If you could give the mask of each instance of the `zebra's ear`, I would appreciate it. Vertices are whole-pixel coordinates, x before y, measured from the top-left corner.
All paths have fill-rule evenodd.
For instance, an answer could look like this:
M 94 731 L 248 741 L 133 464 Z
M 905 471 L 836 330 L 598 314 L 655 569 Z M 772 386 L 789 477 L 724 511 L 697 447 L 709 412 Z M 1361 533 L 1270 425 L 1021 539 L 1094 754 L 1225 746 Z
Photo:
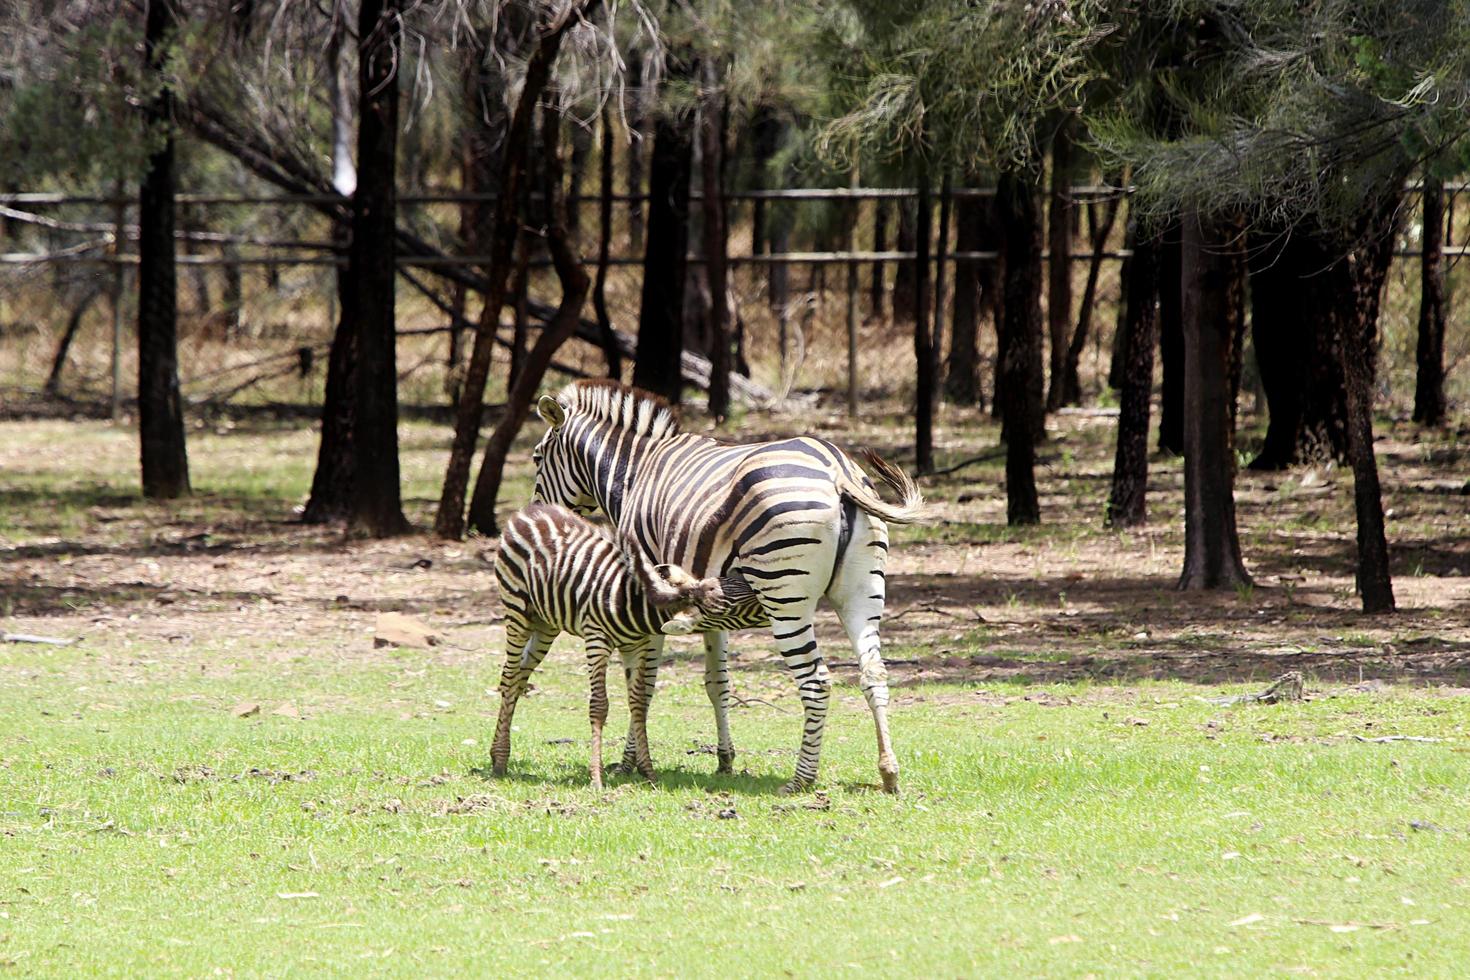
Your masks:
M 566 415 L 565 410 L 556 399 L 548 395 L 543 395 L 538 401 L 538 413 L 542 419 L 550 425 L 553 429 L 561 427 L 566 422 Z

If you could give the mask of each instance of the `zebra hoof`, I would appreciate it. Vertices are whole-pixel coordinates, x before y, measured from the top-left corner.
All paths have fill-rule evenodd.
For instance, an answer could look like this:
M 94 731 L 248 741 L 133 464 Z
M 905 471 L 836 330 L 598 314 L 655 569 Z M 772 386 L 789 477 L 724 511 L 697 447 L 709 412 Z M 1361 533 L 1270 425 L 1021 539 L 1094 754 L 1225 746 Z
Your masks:
M 636 770 L 635 766 L 627 762 L 623 761 L 606 768 L 605 772 L 609 776 L 625 777 L 634 774 Z
M 776 793 L 780 796 L 789 796 L 804 793 L 810 791 L 814 785 L 815 779 L 806 779 L 798 776 L 793 778 L 780 788 Z
M 716 773 L 722 775 L 728 775 L 733 774 L 734 751 L 718 751 L 718 763 Z
M 897 772 L 885 772 L 880 772 L 884 792 L 888 794 L 895 795 L 899 794 L 898 780 L 898 776 Z
M 497 760 L 492 762 L 492 774 L 496 777 L 502 777 L 506 775 L 507 767 L 507 761 L 501 761 Z

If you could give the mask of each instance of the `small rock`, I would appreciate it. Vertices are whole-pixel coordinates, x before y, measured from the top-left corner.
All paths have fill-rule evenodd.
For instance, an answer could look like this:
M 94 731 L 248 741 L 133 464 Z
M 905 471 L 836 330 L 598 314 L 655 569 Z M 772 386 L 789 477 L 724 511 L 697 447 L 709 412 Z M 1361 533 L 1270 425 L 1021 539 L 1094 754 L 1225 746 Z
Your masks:
M 260 712 L 261 708 L 260 704 L 255 702 L 241 702 L 231 709 L 231 714 L 236 717 L 241 718 L 250 717 L 256 715 Z
M 717 815 L 720 820 L 738 819 L 738 815 L 737 811 L 733 808 L 729 808 L 721 809 Z
M 435 630 L 416 618 L 395 612 L 385 612 L 378 615 L 375 628 L 374 646 L 379 648 L 389 646 L 419 648 L 429 648 L 440 643 L 443 639 Z
M 285 703 L 276 708 L 271 714 L 278 716 L 296 719 L 300 719 L 300 715 L 299 711 L 293 704 Z

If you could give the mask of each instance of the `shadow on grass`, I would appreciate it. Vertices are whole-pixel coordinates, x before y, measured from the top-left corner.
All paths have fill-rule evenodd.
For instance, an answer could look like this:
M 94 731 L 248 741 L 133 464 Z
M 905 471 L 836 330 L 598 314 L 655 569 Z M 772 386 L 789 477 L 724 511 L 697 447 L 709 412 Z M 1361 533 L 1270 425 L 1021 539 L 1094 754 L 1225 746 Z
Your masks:
M 723 792 L 736 795 L 777 797 L 779 788 L 787 781 L 785 777 L 773 775 L 756 775 L 747 773 L 719 774 L 677 767 L 669 768 L 661 767 L 655 762 L 657 780 L 651 785 L 638 774 L 604 773 L 604 781 L 606 789 L 615 789 L 626 785 L 675 790 L 696 790 L 706 792 Z M 586 768 L 576 769 L 558 764 L 554 770 L 517 770 L 513 760 L 510 769 L 505 776 L 494 776 L 488 766 L 469 769 L 469 775 L 480 779 L 487 785 L 508 782 L 526 785 L 559 786 L 574 789 L 590 789 L 590 777 Z

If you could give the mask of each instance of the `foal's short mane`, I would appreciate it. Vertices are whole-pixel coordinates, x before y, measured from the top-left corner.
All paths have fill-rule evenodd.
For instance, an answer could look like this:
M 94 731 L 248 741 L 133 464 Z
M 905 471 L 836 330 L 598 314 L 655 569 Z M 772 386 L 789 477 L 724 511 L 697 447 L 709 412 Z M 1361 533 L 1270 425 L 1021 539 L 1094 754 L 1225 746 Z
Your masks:
M 630 430 L 635 434 L 658 440 L 679 433 L 678 412 L 661 396 L 608 379 L 574 381 L 562 389 L 557 399 L 569 413 L 583 414 Z

